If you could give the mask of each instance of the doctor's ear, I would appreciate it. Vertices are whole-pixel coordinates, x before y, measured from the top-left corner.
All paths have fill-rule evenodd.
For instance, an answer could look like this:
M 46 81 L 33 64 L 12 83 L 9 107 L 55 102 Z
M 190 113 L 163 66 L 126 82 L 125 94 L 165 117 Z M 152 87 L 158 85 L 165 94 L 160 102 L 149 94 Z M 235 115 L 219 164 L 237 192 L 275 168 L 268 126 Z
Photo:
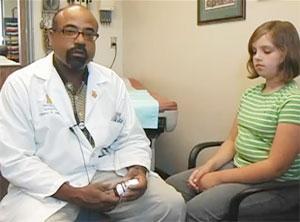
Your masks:
M 46 53 L 47 55 L 51 50 L 52 52 L 52 42 L 53 34 L 53 30 L 45 28 L 42 29 L 43 41 L 43 46 L 44 50 Z
M 51 29 L 48 29 L 44 30 L 45 35 L 47 36 L 48 42 L 48 46 L 50 46 L 51 48 L 52 44 L 52 38 L 54 31 Z

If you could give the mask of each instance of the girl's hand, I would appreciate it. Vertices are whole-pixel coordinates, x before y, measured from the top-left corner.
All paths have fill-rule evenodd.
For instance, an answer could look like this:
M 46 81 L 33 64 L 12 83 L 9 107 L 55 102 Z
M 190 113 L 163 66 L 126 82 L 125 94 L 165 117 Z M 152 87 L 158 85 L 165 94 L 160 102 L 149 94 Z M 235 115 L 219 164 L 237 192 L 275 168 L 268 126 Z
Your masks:
M 190 176 L 187 183 L 188 183 L 188 187 L 189 186 L 193 189 L 197 191 L 200 191 L 198 185 L 199 182 L 204 175 L 210 172 L 209 166 L 208 168 L 205 164 L 204 166 L 203 166 L 196 168 Z
M 215 186 L 221 184 L 222 182 L 220 175 L 222 171 L 219 171 L 215 172 L 207 173 L 200 178 L 197 182 L 197 185 L 198 191 L 203 191 Z

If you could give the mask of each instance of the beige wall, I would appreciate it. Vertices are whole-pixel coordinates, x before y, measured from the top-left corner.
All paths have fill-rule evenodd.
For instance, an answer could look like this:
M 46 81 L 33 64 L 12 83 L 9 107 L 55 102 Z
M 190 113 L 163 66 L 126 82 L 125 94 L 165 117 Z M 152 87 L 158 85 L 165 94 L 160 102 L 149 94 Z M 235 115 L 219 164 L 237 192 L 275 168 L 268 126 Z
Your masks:
M 161 135 L 158 141 L 156 159 L 158 167 L 169 173 L 177 172 L 186 168 L 188 152 L 195 143 L 208 140 L 223 140 L 228 133 L 237 108 L 240 95 L 245 88 L 259 82 L 246 79 L 247 72 L 245 66 L 248 57 L 246 48 L 249 37 L 256 27 L 265 21 L 275 19 L 289 20 L 295 24 L 300 31 L 300 1 L 292 0 L 247 0 L 246 15 L 246 20 L 233 22 L 199 26 L 197 24 L 197 0 L 180 0 L 176 1 L 168 0 L 162 1 L 156 0 L 124 0 L 123 5 L 123 70 L 125 75 L 135 77 L 140 80 L 149 88 L 177 101 L 179 109 L 179 116 L 177 128 L 174 132 Z

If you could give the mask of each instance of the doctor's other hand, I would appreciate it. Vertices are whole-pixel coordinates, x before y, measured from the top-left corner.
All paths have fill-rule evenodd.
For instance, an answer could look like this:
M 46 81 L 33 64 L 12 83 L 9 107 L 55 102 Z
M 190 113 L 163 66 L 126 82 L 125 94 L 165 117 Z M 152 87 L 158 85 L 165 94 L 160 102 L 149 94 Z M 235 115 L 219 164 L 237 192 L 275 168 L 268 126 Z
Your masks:
M 121 197 L 122 201 L 131 201 L 139 198 L 139 197 L 143 195 L 147 188 L 147 179 L 146 175 L 147 173 L 147 169 L 141 166 L 139 166 L 135 165 L 135 166 L 128 167 L 128 171 L 125 177 L 124 176 L 124 181 L 126 181 L 134 178 L 138 180 L 138 184 L 133 186 L 129 186 L 127 190 L 123 196 Z
M 101 212 L 109 211 L 115 208 L 119 201 L 119 197 L 116 196 L 111 186 L 99 183 L 90 184 L 83 187 L 74 187 L 68 184 L 69 183 L 64 183 L 57 191 L 53 196 L 57 198 L 77 205 L 82 207 L 99 210 Z

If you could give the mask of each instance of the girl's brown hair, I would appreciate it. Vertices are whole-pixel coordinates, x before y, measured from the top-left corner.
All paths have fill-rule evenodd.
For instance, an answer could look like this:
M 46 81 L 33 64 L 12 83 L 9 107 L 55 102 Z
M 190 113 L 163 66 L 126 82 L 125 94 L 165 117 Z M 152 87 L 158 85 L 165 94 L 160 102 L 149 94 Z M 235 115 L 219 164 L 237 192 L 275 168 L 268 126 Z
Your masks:
M 264 23 L 257 28 L 251 36 L 248 43 L 248 51 L 250 56 L 247 64 L 247 68 L 250 74 L 248 77 L 252 79 L 259 77 L 258 73 L 255 71 L 253 63 L 253 54 L 254 56 L 253 47 L 253 43 L 259 39 L 262 35 L 268 34 L 271 38 L 271 40 L 275 47 L 276 47 L 285 54 L 285 58 L 283 62 L 279 65 L 278 70 L 284 72 L 284 81 L 289 81 L 299 75 L 300 67 L 300 42 L 298 33 L 294 25 L 289 22 L 285 21 L 271 21 Z

